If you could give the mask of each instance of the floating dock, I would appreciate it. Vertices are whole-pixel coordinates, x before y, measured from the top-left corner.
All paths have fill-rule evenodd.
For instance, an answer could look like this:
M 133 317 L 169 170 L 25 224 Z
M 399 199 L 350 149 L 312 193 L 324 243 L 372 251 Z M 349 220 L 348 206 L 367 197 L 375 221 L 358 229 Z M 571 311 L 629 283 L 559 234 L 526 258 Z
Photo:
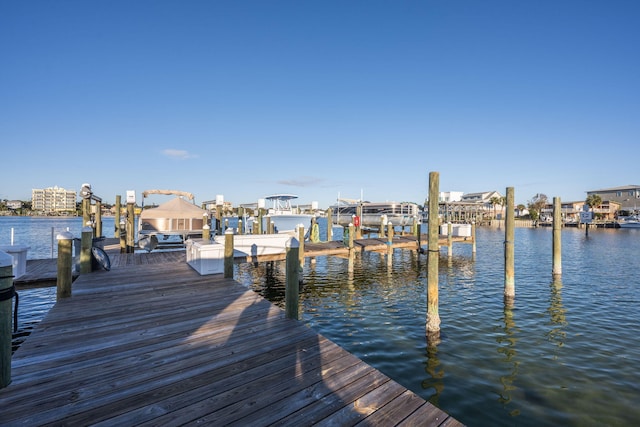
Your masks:
M 112 268 L 81 275 L 73 283 L 72 297 L 59 300 L 12 357 L 12 383 L 0 391 L 0 425 L 178 425 L 202 423 L 217 425 L 359 425 L 459 426 L 458 421 L 300 322 L 286 318 L 284 311 L 239 283 L 222 275 L 201 276 L 186 264 L 184 251 L 121 254 L 110 252 Z

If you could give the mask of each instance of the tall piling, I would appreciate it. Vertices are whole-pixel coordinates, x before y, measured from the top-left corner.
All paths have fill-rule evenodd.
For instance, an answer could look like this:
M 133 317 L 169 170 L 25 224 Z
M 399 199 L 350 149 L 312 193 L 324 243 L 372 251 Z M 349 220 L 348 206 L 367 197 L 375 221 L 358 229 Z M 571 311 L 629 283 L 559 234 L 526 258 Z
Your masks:
M 504 252 L 505 265 L 504 268 L 504 296 L 505 300 L 513 300 L 515 297 L 515 284 L 514 275 L 515 271 L 514 262 L 515 215 L 514 206 L 514 187 L 507 187 L 506 192 L 507 207 L 506 208 L 505 233 Z
M 427 309 L 426 330 L 427 342 L 431 343 L 435 343 L 439 342 L 440 332 L 440 322 L 438 302 L 439 246 L 438 247 L 439 229 L 439 217 L 438 213 L 439 209 L 439 172 L 430 172 L 429 177 L 428 225 L 428 246 L 427 269 Z
M 69 232 L 60 232 L 57 236 L 58 244 L 57 273 L 56 288 L 57 299 L 67 298 L 71 296 L 72 278 L 72 266 L 73 260 L 72 251 L 73 235 Z M 89 229 L 89 240 L 91 243 L 91 227 L 84 227 Z M 89 258 L 89 269 L 91 262 Z
M 224 262 L 224 278 L 233 278 L 234 262 L 234 237 L 233 230 L 229 228 L 225 231 Z
M 12 336 L 12 299 L 15 294 L 15 290 L 13 282 L 13 257 L 6 252 L 0 251 L 0 348 L 0 389 L 10 385 L 11 379 Z
M 561 237 L 562 220 L 561 213 L 561 201 L 559 197 L 553 197 L 553 237 L 552 250 L 553 254 L 552 263 L 552 273 L 553 277 L 562 275 Z
M 299 240 L 292 238 L 288 240 L 286 247 L 286 277 L 285 300 L 285 313 L 287 318 L 299 320 L 299 285 L 300 281 L 299 276 Z
M 119 227 L 121 215 L 121 195 L 116 195 L 115 198 L 115 202 L 114 223 L 114 237 L 116 238 L 120 238 L 120 227 Z

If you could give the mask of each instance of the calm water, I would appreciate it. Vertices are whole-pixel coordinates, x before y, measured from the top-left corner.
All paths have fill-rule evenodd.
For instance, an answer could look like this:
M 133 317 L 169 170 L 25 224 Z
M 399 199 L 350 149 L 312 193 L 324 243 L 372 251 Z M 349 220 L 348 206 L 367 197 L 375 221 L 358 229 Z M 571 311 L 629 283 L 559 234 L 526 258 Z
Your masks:
M 640 252 L 640 230 L 601 229 L 588 231 L 569 228 L 563 230 L 563 272 L 561 284 L 551 282 L 551 230 L 518 228 L 515 233 L 516 301 L 511 309 L 503 304 L 503 230 L 479 228 L 477 254 L 473 258 L 470 245 L 454 244 L 454 256 L 449 260 L 444 249 L 440 261 L 439 294 L 442 341 L 436 346 L 428 346 L 425 337 L 426 299 L 426 257 L 407 250 L 395 250 L 391 264 L 383 254 L 366 253 L 356 258 L 352 273 L 348 273 L 348 260 L 321 256 L 314 265 L 307 259 L 301 293 L 302 321 L 469 426 L 530 426 L 553 425 L 580 426 L 602 425 L 619 426 L 635 425 L 640 419 L 640 343 L 636 334 L 640 329 L 640 293 L 637 256 Z M 273 269 L 245 264 L 236 267 L 235 278 L 282 306 L 284 293 L 284 263 L 276 263 Z M 21 322 L 36 322 L 56 297 L 50 288 L 21 292 Z M 0 244 L 8 244 L 10 224 L 0 217 Z M 50 234 L 51 220 L 42 220 L 42 228 Z M 112 236 L 113 225 L 103 225 L 104 235 Z M 80 220 L 69 230 L 80 235 Z M 31 244 L 14 238 L 17 244 Z M 27 228 L 40 223 L 29 222 Z

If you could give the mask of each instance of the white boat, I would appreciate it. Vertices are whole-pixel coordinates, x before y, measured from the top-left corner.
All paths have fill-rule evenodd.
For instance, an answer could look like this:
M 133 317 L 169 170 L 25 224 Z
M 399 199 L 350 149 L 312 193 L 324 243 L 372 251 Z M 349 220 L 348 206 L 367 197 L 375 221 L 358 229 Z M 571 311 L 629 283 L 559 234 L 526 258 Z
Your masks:
M 266 224 L 273 221 L 275 233 L 282 233 L 295 234 L 296 227 L 300 224 L 304 225 L 305 231 L 310 229 L 312 219 L 315 215 L 299 213 L 299 210 L 291 205 L 291 201 L 299 197 L 297 195 L 289 194 L 275 194 L 264 198 L 272 204 L 264 218 L 266 222 L 263 229 L 267 230 Z
M 619 218 L 618 220 L 618 224 L 620 228 L 640 228 L 640 217 L 637 215 L 627 216 L 629 217 Z
M 383 220 L 390 223 L 395 226 L 409 226 L 420 219 L 420 210 L 417 204 L 409 202 L 376 202 L 362 201 L 350 199 L 338 199 L 338 203 L 330 207 L 332 211 L 332 224 L 340 226 L 347 226 L 352 223 L 356 226 L 358 221 L 362 227 L 379 228 Z M 361 208 L 361 216 L 356 219 Z
M 148 190 L 143 193 L 143 209 L 140 214 L 138 224 L 138 247 L 149 252 L 160 246 L 182 246 L 189 237 L 202 236 L 206 210 L 200 208 L 193 203 L 184 199 L 184 196 L 192 201 L 195 197 L 190 193 L 172 190 Z M 172 194 L 178 196 L 171 200 L 156 207 L 144 208 L 144 199 L 150 194 Z

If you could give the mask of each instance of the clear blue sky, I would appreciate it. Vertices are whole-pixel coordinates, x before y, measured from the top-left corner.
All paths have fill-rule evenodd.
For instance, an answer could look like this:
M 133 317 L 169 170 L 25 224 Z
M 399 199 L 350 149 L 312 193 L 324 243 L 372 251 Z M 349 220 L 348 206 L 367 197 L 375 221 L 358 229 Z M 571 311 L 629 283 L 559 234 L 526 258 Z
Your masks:
M 31 189 L 57 186 L 78 191 L 84 181 L 92 184 L 95 193 L 110 204 L 130 190 L 175 189 L 195 193 L 197 204 L 220 195 L 234 204 L 253 202 L 275 192 L 299 194 L 298 203 L 317 201 L 325 208 L 340 197 L 423 202 L 428 192 L 428 172 L 440 173 L 440 191 L 481 192 L 515 187 L 516 203 L 525 203 L 538 192 L 567 201 L 584 200 L 588 190 L 640 183 L 638 156 L 640 128 L 640 0 L 562 0 L 282 1 L 148 0 L 122 1 L 50 0 L 0 0 L 0 140 L 1 144 L 0 199 L 31 199 Z

